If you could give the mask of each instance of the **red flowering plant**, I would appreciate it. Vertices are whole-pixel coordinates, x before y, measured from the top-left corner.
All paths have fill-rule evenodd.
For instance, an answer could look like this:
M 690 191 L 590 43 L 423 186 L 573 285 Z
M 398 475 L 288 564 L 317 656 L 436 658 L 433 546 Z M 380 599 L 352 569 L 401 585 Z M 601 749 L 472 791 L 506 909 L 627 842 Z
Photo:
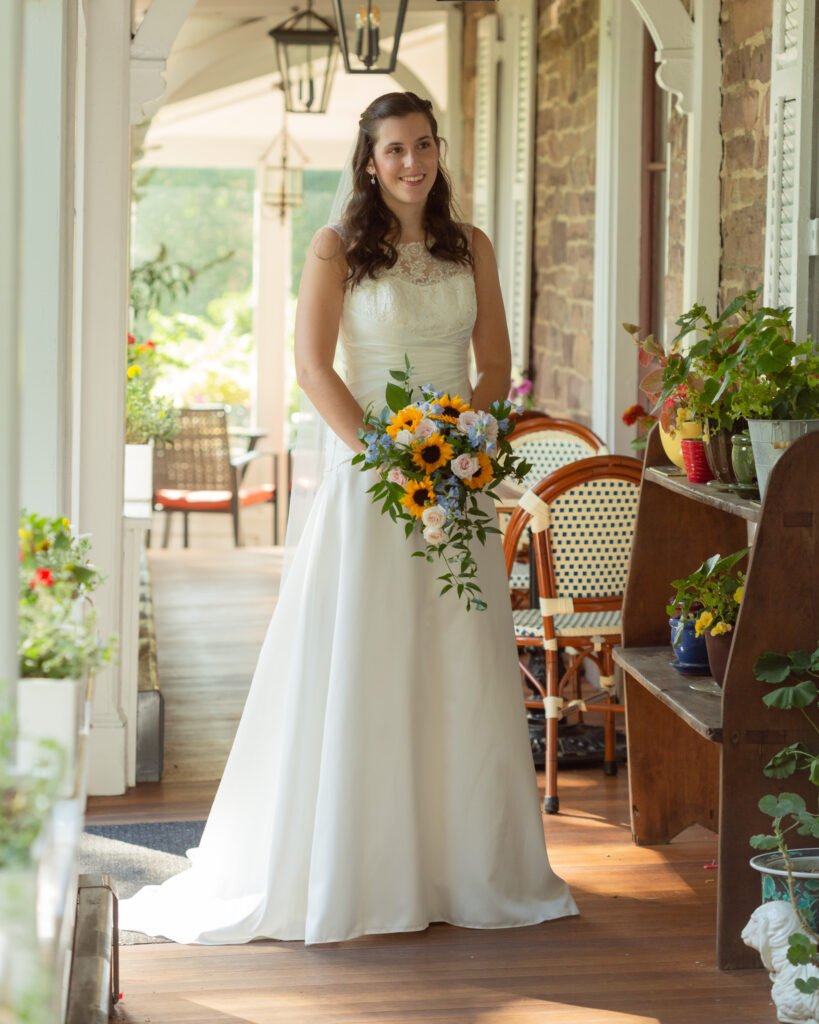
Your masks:
M 89 541 L 87 537 L 75 535 L 67 518 L 61 517 L 52 519 L 22 510 L 19 524 L 19 596 L 22 603 L 35 601 L 40 590 L 56 588 L 66 594 L 69 601 L 89 594 L 104 580 L 100 572 L 89 560 Z

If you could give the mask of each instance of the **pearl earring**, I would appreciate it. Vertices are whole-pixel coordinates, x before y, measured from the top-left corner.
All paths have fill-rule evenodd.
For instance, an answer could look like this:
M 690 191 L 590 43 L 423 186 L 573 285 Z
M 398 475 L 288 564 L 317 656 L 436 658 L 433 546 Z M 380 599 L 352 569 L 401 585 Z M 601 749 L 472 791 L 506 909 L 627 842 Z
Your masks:
M 376 183 L 376 178 L 373 172 L 370 175 L 370 182 L 373 187 Z

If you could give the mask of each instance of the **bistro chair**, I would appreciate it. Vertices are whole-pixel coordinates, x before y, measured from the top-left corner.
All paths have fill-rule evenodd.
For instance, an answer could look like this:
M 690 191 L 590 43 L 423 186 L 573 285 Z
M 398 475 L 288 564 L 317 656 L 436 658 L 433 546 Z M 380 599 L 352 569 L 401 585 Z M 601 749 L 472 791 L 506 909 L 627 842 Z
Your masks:
M 612 649 L 621 642 L 622 603 L 632 544 L 642 466 L 641 462 L 633 457 L 603 455 L 576 461 L 551 473 L 523 494 L 509 521 L 504 538 L 504 551 L 508 573 L 514 568 L 516 550 L 524 532 L 530 531 L 539 593 L 538 607 L 512 611 L 518 649 L 537 648 L 544 650 L 545 670 L 543 684 L 522 661 L 520 669 L 537 698 L 526 699 L 527 708 L 542 708 L 545 714 L 546 784 L 544 807 L 548 814 L 559 812 L 557 785 L 558 723 L 567 713 L 596 709 L 604 713 L 605 775 L 617 774 L 614 715 L 624 710 L 616 701 Z M 579 700 L 579 670 L 587 657 L 597 664 L 600 674 L 599 689 Z M 578 687 L 578 699 L 565 704 L 564 693 L 572 679 Z M 559 647 L 567 653 L 568 667 L 561 669 Z
M 166 513 L 163 547 L 168 546 L 172 513 L 183 513 L 183 536 L 185 549 L 189 546 L 189 516 L 190 512 L 228 513 L 232 516 L 234 544 L 241 546 L 240 509 L 252 505 L 271 502 L 273 509 L 273 543 L 278 544 L 277 493 L 275 483 L 250 486 L 243 486 L 244 474 L 249 464 L 260 457 L 273 455 L 273 480 L 277 479 L 277 459 L 276 454 L 253 450 L 237 454 L 231 452 L 226 409 L 222 406 L 199 406 L 179 409 L 180 432 L 172 443 L 155 446 L 153 463 L 154 485 L 153 508 Z
M 532 469 L 521 484 L 511 480 L 504 481 L 500 490 L 501 501 L 496 505 L 500 526 L 503 531 L 521 495 L 554 470 L 572 462 L 598 455 L 608 455 L 608 449 L 601 439 L 588 427 L 570 420 L 554 418 L 532 409 L 513 416 L 515 423 L 509 440 L 515 452 L 532 465 Z M 528 607 L 531 581 L 531 569 L 527 537 L 524 532 L 519 545 L 509 582 L 514 606 Z

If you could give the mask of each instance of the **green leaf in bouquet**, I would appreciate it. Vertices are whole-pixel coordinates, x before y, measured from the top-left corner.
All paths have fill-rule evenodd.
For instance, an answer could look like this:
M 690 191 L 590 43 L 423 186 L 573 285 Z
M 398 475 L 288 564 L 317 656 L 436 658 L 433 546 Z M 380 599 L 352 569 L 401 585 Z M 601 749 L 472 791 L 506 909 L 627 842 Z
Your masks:
M 411 393 L 391 382 L 386 386 L 386 399 L 389 407 L 395 414 L 411 403 Z

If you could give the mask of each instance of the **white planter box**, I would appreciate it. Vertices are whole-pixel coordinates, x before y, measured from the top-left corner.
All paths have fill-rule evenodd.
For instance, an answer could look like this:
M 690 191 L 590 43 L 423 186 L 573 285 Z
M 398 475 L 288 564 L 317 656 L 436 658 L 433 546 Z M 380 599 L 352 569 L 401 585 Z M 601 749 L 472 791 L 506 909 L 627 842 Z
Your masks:
M 44 755 L 38 743 L 43 740 L 55 740 L 65 752 L 65 768 L 63 776 L 62 795 L 67 796 L 73 794 L 80 732 L 86 727 L 86 680 L 35 678 L 26 678 L 18 680 L 17 697 L 18 743 L 18 766 L 21 771 L 31 773 Z
M 37 865 L 33 864 L 27 867 L 11 867 L 0 869 L 0 1020 L 46 1020 L 45 1012 L 51 1002 L 48 976 L 39 950 L 36 922 L 37 892 Z M 36 1017 L 27 1015 L 34 1010 Z
M 124 502 L 151 502 L 153 497 L 153 444 L 125 444 L 124 473 Z

